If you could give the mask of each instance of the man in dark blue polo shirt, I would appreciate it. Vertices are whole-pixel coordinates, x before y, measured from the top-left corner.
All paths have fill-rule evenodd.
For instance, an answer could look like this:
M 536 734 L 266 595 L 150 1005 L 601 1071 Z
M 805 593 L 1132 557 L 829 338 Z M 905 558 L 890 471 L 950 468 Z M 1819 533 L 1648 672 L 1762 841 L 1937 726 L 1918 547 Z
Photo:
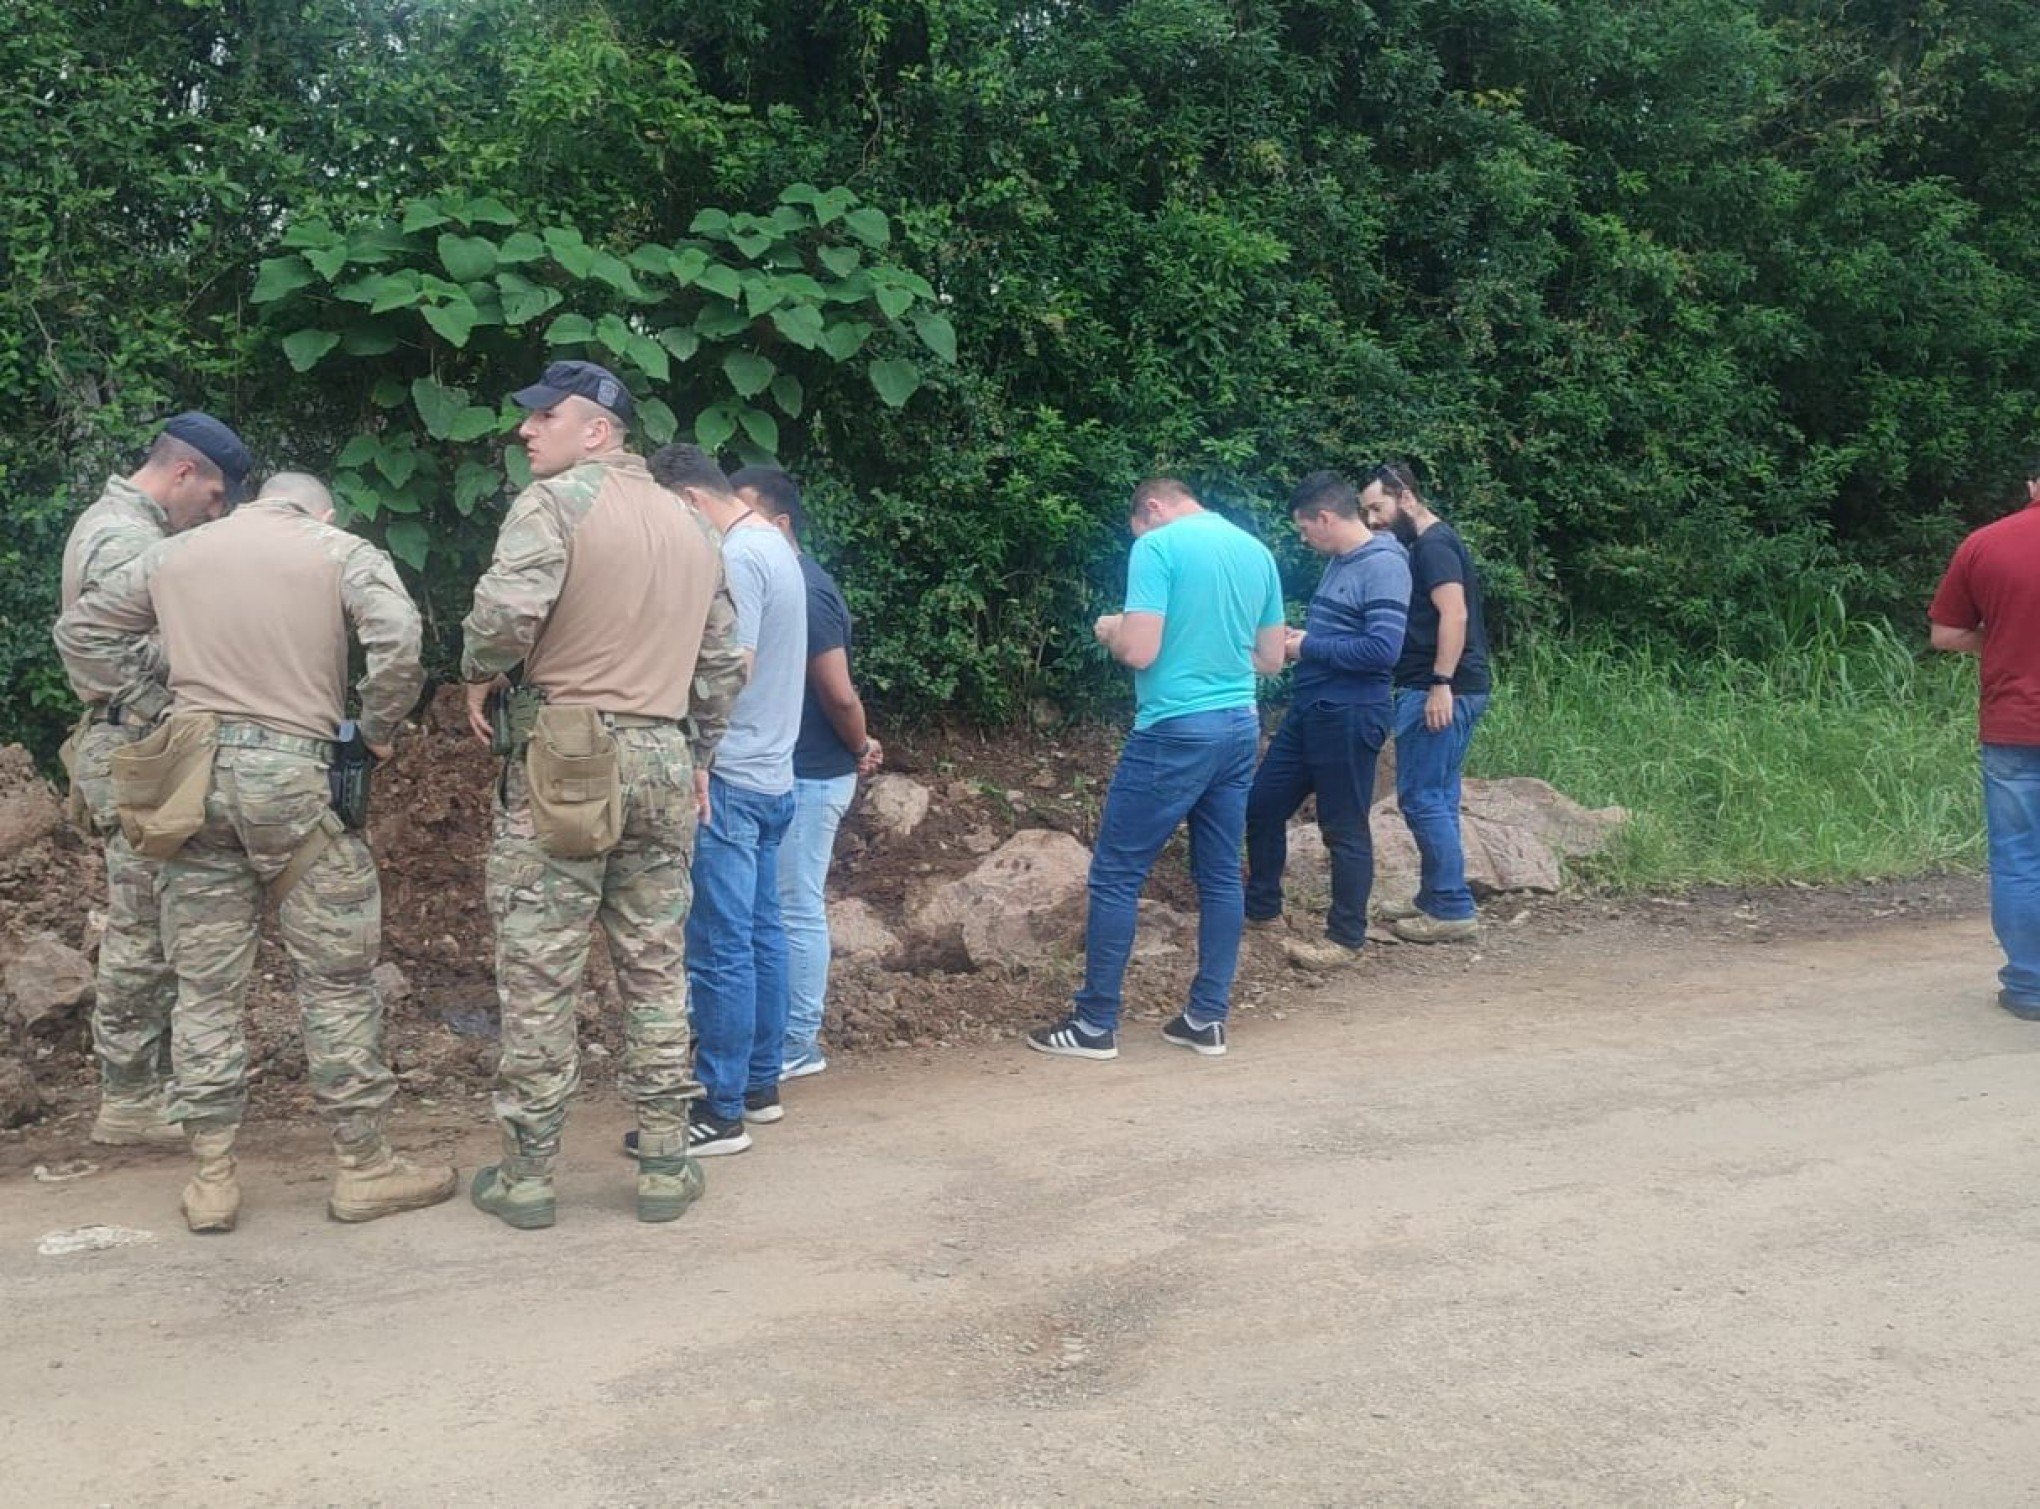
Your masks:
M 1246 915 L 1251 923 L 1273 923 L 1282 916 L 1287 823 L 1307 796 L 1315 794 L 1318 822 L 1331 861 L 1331 901 L 1324 941 L 1292 939 L 1285 948 L 1292 961 L 1308 968 L 1331 968 L 1356 959 L 1365 942 L 1373 862 L 1369 815 L 1376 761 L 1392 725 L 1391 674 L 1402 649 L 1410 588 L 1408 560 L 1398 541 L 1368 528 L 1353 484 L 1329 471 L 1308 475 L 1292 493 L 1291 515 L 1299 534 L 1313 550 L 1330 558 L 1308 608 L 1304 630 L 1289 632 L 1285 651 L 1296 667 L 1291 704 L 1264 756 L 1248 799 Z

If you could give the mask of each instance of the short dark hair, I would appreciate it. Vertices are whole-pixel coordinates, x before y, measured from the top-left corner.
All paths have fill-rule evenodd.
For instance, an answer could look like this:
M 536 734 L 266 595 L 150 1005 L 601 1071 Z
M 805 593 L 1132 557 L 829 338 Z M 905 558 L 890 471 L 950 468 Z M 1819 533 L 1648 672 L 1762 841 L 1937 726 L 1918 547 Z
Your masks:
M 754 492 L 765 511 L 777 517 L 784 518 L 796 537 L 803 537 L 805 519 L 801 491 L 797 481 L 783 469 L 764 466 L 747 466 L 730 475 L 729 482 L 733 490 L 748 489 Z
M 1168 476 L 1156 476 L 1143 481 L 1134 489 L 1129 506 L 1129 514 L 1136 514 L 1147 505 L 1165 498 L 1177 498 L 1196 504 L 1199 500 L 1187 484 L 1176 478 Z
M 1423 495 L 1408 464 L 1400 462 L 1382 462 L 1370 468 L 1359 485 L 1360 492 L 1378 482 L 1391 495 L 1410 495 L 1423 502 Z
M 1322 470 L 1308 475 L 1295 486 L 1290 499 L 1291 515 L 1312 515 L 1329 512 L 1346 519 L 1356 519 L 1359 515 L 1358 490 L 1342 476 L 1329 470 Z
M 733 490 L 730 479 L 711 455 L 698 446 L 685 443 L 673 443 L 662 447 L 650 457 L 648 465 L 654 480 L 671 491 L 694 488 L 727 495 Z

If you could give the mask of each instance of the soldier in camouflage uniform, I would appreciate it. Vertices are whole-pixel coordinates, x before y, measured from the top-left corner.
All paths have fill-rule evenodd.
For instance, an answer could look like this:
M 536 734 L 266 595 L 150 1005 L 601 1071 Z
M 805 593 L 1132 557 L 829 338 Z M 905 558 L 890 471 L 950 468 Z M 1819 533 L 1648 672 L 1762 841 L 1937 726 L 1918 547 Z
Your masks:
M 486 701 L 507 688 L 505 673 L 523 664 L 522 699 L 540 695 L 549 708 L 593 708 L 619 750 L 623 811 L 621 838 L 605 854 L 571 859 L 547 851 L 533 822 L 524 747 L 512 750 L 499 791 L 486 884 L 494 921 L 503 1046 L 495 1108 L 503 1129 L 505 1160 L 475 1175 L 473 1203 L 518 1228 L 547 1227 L 556 1219 L 551 1170 L 580 1071 L 574 1006 L 594 921 L 604 929 L 624 1005 L 623 1087 L 636 1104 L 641 1142 L 637 1214 L 646 1221 L 675 1220 L 704 1188 L 699 1165 L 685 1153 L 687 1106 L 701 1091 L 691 1077 L 683 923 L 690 905 L 690 853 L 708 765 L 744 676 L 717 538 L 690 502 L 653 482 L 642 459 L 624 449 L 633 405 L 615 376 L 591 363 L 561 362 L 548 367 L 541 382 L 513 396 L 530 414 L 520 428 L 537 480 L 513 502 L 466 622 L 463 665 L 471 724 L 478 738 L 491 738 Z
M 163 955 L 155 890 L 158 866 L 128 845 L 115 817 L 110 769 L 113 752 L 146 735 L 169 698 L 160 680 L 143 676 L 130 685 L 72 683 L 86 711 L 70 747 L 73 794 L 103 842 L 109 895 L 90 1022 L 101 1073 L 101 1098 L 90 1139 L 108 1145 L 184 1145 L 184 1133 L 164 1117 L 162 1094 L 170 1056 L 170 1023 L 176 983 Z M 127 477 L 109 477 L 98 499 L 76 522 L 67 541 L 62 570 L 62 609 L 166 537 L 219 517 L 249 471 L 250 454 L 229 428 L 209 415 L 186 412 L 165 423 L 139 470 Z
M 195 1232 L 232 1230 L 240 1202 L 232 1149 L 248 1098 L 244 1003 L 266 891 L 277 902 L 281 940 L 296 973 L 311 1087 L 330 1117 L 339 1165 L 328 1210 L 337 1220 L 365 1220 L 442 1201 L 457 1187 L 453 1168 L 415 1166 L 390 1150 L 383 1124 L 395 1085 L 382 1048 L 382 1005 L 371 976 L 380 944 L 378 871 L 364 842 L 331 809 L 328 775 L 344 703 L 349 625 L 362 644 L 367 666 L 359 684 L 361 735 L 381 760 L 422 687 L 419 616 L 387 555 L 331 525 L 331 495 L 312 477 L 283 473 L 254 501 L 208 529 L 165 541 L 89 591 L 59 621 L 56 638 L 73 678 L 91 685 L 163 669 L 173 702 L 171 715 L 208 714 L 218 721 L 203 827 L 163 866 L 160 892 L 166 953 L 179 981 L 167 1110 L 188 1134 L 200 1168 L 183 1196 L 187 1222 Z

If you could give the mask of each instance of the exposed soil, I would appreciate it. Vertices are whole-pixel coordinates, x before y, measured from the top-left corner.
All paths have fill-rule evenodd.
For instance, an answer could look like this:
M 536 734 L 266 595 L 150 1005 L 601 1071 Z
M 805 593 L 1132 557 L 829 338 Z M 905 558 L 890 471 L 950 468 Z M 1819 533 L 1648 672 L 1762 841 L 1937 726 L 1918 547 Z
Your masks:
M 482 1111 L 497 1050 L 490 930 L 481 881 L 497 762 L 465 733 L 455 688 L 448 688 L 392 766 L 379 773 L 370 835 L 383 872 L 384 958 L 402 971 L 409 989 L 389 1002 L 389 1044 L 405 1089 L 428 1106 Z M 935 795 L 926 821 L 905 842 L 877 838 L 855 808 L 839 840 L 831 894 L 859 896 L 897 928 L 923 892 L 969 871 L 985 853 L 1023 827 L 1060 829 L 1089 844 L 1120 735 L 1086 724 L 1022 737 L 933 730 L 888 740 L 888 767 L 930 785 Z M 1627 901 L 1572 897 L 1497 900 L 1487 908 L 1485 937 L 1477 949 L 1376 947 L 1361 974 L 1388 990 L 1392 982 L 1495 969 L 1560 953 L 1607 957 L 1616 952 L 1829 937 L 1896 918 L 1938 919 L 1975 912 L 1982 900 L 1978 879 L 1948 877 L 1842 888 L 1702 891 L 1677 898 Z M 1062 1008 L 1080 965 L 1070 956 L 1038 969 L 1008 973 L 901 972 L 866 963 L 835 967 L 826 1040 L 832 1053 L 941 1046 L 1006 1038 Z M 18 935 L 45 929 L 73 945 L 88 945 L 104 882 L 96 850 L 67 829 L 0 863 L 0 924 Z M 284 954 L 267 938 L 260 952 L 249 1008 L 256 1114 L 289 1117 L 309 1111 L 303 1052 Z M 47 1107 L 39 1132 L 64 1137 L 89 1110 L 92 1070 L 83 1028 L 28 1050 Z M 1146 936 L 1127 980 L 1130 1019 L 1156 1021 L 1178 1007 L 1193 963 L 1193 949 Z M 614 987 L 598 941 L 581 1005 L 586 1077 L 593 1086 L 609 1081 L 623 1045 Z M 1235 999 L 1242 1010 L 1281 1013 L 1306 979 L 1283 961 L 1279 937 L 1250 931 Z M 1147 894 L 1167 907 L 1195 911 L 1181 836 L 1158 865 Z M 1305 926 L 1321 913 L 1322 897 L 1292 896 L 1292 920 Z M 36 1128 L 0 1136 L 0 1161 L 10 1141 L 37 1142 Z

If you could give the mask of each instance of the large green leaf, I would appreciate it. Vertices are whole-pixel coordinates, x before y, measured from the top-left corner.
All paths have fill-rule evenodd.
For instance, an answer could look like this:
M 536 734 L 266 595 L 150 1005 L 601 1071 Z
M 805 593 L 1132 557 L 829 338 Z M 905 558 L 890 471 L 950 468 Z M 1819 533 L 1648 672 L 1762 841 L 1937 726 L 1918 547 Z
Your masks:
M 890 224 L 884 213 L 876 208 L 866 207 L 855 210 L 844 217 L 845 228 L 854 236 L 868 246 L 878 248 L 886 246 L 890 240 Z
M 769 455 L 776 455 L 779 442 L 779 428 L 776 420 L 769 412 L 747 406 L 739 412 L 738 418 L 743 431 L 758 446 Z
M 747 270 L 742 276 L 746 312 L 755 319 L 783 302 L 787 297 L 787 291 L 780 281 L 768 274 Z
M 917 365 L 911 361 L 899 358 L 890 358 L 872 362 L 868 375 L 873 386 L 887 406 L 898 408 L 904 405 L 921 384 L 921 374 Z
M 802 304 L 772 310 L 771 317 L 773 324 L 788 341 L 804 349 L 813 349 L 822 343 L 824 336 L 824 320 L 820 311 L 811 305 Z
M 380 438 L 371 434 L 360 434 L 351 438 L 341 450 L 334 463 L 337 468 L 357 469 L 371 463 L 381 446 Z
M 494 495 L 501 485 L 501 477 L 493 469 L 472 461 L 462 461 L 456 470 L 453 489 L 453 500 L 456 511 L 463 516 L 469 515 L 479 503 Z
M 663 445 L 672 441 L 678 431 L 678 420 L 672 409 L 664 402 L 656 398 L 649 398 L 637 403 L 637 412 L 647 439 L 655 446 Z
M 923 314 L 915 317 L 913 327 L 917 335 L 927 347 L 945 362 L 954 363 L 957 358 L 956 337 L 953 325 L 946 317 L 935 314 Z
M 697 213 L 689 225 L 689 234 L 706 236 L 712 239 L 727 239 L 732 219 L 723 209 L 705 208 Z
M 502 201 L 492 196 L 484 196 L 469 201 L 458 210 L 459 217 L 467 224 L 490 224 L 506 226 L 516 226 L 518 218 Z
M 695 422 L 695 444 L 712 453 L 720 449 L 736 433 L 738 425 L 737 414 L 739 405 L 724 402 L 711 405 L 699 413 Z
M 694 328 L 704 340 L 724 340 L 747 330 L 752 322 L 742 311 L 727 301 L 715 299 L 706 301 L 696 317 Z
M 823 246 L 817 254 L 823 266 L 838 278 L 846 277 L 856 270 L 861 260 L 861 254 L 856 247 L 840 246 Z
M 316 270 L 318 274 L 330 283 L 343 269 L 348 259 L 348 251 L 345 243 L 337 243 L 323 247 L 307 248 L 303 254 L 307 262 Z
M 508 236 L 496 250 L 499 263 L 517 265 L 543 259 L 547 254 L 547 247 L 539 237 L 529 232 L 519 231 Z
M 708 292 L 734 302 L 742 294 L 742 281 L 737 271 L 723 264 L 715 263 L 704 268 L 694 281 L 700 287 Z
M 468 442 L 483 438 L 496 432 L 500 424 L 500 418 L 497 410 L 486 405 L 469 405 L 450 424 L 447 438 L 457 442 Z
M 474 305 L 464 298 L 439 305 L 427 305 L 421 311 L 428 325 L 455 347 L 464 347 L 477 321 L 477 312 Z
M 593 254 L 589 269 L 589 276 L 634 300 L 645 301 L 652 298 L 637 281 L 630 268 L 622 259 L 607 251 L 598 251 Z
M 654 381 L 663 384 L 670 379 L 670 364 L 667 350 L 653 338 L 632 332 L 626 344 L 625 355 Z
M 561 302 L 562 296 L 557 289 L 535 283 L 515 272 L 504 271 L 497 274 L 496 283 L 501 294 L 503 320 L 511 326 L 523 325 L 544 315 Z
M 529 487 L 535 478 L 527 453 L 522 445 L 506 446 L 503 455 L 505 469 L 513 486 L 520 490 Z
M 875 328 L 866 321 L 854 320 L 830 325 L 826 328 L 821 342 L 823 350 L 836 362 L 846 361 L 860 350 Z
M 882 312 L 890 318 L 896 319 L 915 303 L 913 293 L 903 288 L 889 285 L 876 288 L 873 295 Z
M 790 418 L 798 418 L 802 411 L 804 400 L 803 388 L 798 378 L 789 373 L 782 373 L 775 377 L 770 386 L 771 395 L 782 411 Z
M 813 205 L 816 220 L 819 225 L 826 226 L 842 216 L 858 201 L 854 191 L 841 187 L 835 187 L 818 196 Z
M 580 314 L 569 312 L 556 316 L 547 328 L 546 339 L 549 345 L 583 344 L 592 342 L 595 338 L 594 328 L 589 320 Z
M 250 297 L 252 303 L 265 304 L 281 300 L 298 289 L 317 281 L 317 275 L 303 256 L 294 254 L 284 257 L 265 259 L 260 263 L 257 280 Z
M 450 277 L 463 284 L 488 277 L 495 272 L 497 264 L 496 246 L 482 237 L 449 234 L 438 237 L 437 246 L 440 261 Z
M 725 376 L 737 393 L 747 399 L 765 391 L 777 369 L 773 362 L 759 354 L 743 351 L 733 351 L 726 356 L 722 365 Z
M 386 531 L 385 538 L 390 553 L 416 571 L 422 571 L 430 553 L 430 536 L 424 524 L 415 519 L 405 518 L 392 523 Z
M 701 338 L 694 330 L 676 326 L 660 331 L 657 338 L 676 359 L 684 363 L 692 358 L 700 348 Z
M 374 457 L 375 467 L 393 487 L 402 488 L 417 471 L 418 455 L 411 438 L 407 435 L 380 445 Z M 383 501 L 386 508 L 394 506 L 393 499 L 386 494 Z
M 288 249 L 307 251 L 339 245 L 344 247 L 345 240 L 326 219 L 315 217 L 292 223 L 279 238 L 279 244 Z
M 412 234 L 446 224 L 450 217 L 445 214 L 437 202 L 432 200 L 412 201 L 406 208 L 400 227 L 407 234 Z
M 423 298 L 422 281 L 420 275 L 414 270 L 407 269 L 378 278 L 370 306 L 370 313 L 376 314 L 414 306 Z
M 410 390 L 413 402 L 429 434 L 438 439 L 448 439 L 453 423 L 468 405 L 468 393 L 462 388 L 442 385 L 430 377 L 419 377 L 411 383 Z
M 387 321 L 373 321 L 352 326 L 343 335 L 343 349 L 351 356 L 370 357 L 386 355 L 395 350 L 401 343 L 399 336 Z
M 583 279 L 589 276 L 596 254 L 593 248 L 589 247 L 578 231 L 563 227 L 549 227 L 543 233 L 543 239 L 555 262 L 573 278 Z
M 690 246 L 671 253 L 668 268 L 669 275 L 681 286 L 691 286 L 697 281 L 710 264 L 709 256 L 700 248 Z
M 627 353 L 632 335 L 630 327 L 621 316 L 613 313 L 602 315 L 595 325 L 595 338 L 611 352 L 620 355 Z
M 282 339 L 281 348 L 294 371 L 302 373 L 310 370 L 325 356 L 340 344 L 341 337 L 338 333 L 322 330 L 308 329 L 294 332 Z

